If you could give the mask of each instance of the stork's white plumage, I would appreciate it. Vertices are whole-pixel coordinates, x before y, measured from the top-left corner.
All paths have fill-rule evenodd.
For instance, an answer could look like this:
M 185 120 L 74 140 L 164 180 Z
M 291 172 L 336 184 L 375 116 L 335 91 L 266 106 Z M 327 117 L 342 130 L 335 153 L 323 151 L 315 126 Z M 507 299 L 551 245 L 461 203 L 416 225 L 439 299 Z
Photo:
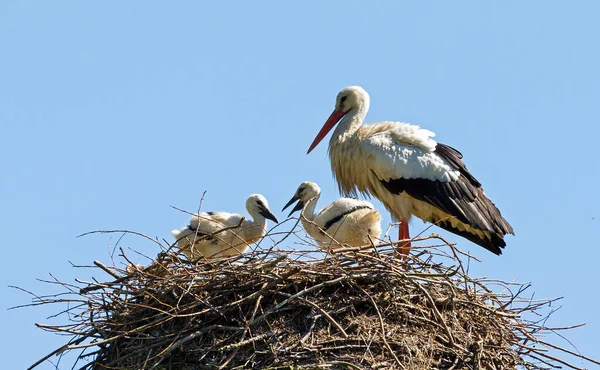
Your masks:
M 266 234 L 267 219 L 278 222 L 270 210 L 266 198 L 259 194 L 253 194 L 246 200 L 246 209 L 253 220 L 251 221 L 238 214 L 233 214 L 225 212 L 202 212 L 192 216 L 189 226 L 170 232 L 177 240 L 177 245 L 189 260 L 196 260 L 201 257 L 210 258 L 216 258 L 237 255 L 245 252 L 251 243 L 256 242 Z
M 366 246 L 378 241 L 381 233 L 381 215 L 370 202 L 351 198 L 341 198 L 328 205 L 315 215 L 315 209 L 322 190 L 313 182 L 303 182 L 298 188 L 291 200 L 285 205 L 284 210 L 296 201 L 299 201 L 289 214 L 302 210 L 301 222 L 306 232 L 316 240 L 321 247 L 327 250 L 335 250 L 339 243 L 354 247 Z
M 434 133 L 414 125 L 400 122 L 385 122 L 362 125 L 370 105 L 370 98 L 366 91 L 357 85 L 342 89 L 337 96 L 335 109 L 309 148 L 309 154 L 337 123 L 329 144 L 329 153 L 332 169 L 341 193 L 347 196 L 355 196 L 359 193 L 377 197 L 400 223 L 400 239 L 409 239 L 408 222 L 412 214 L 463 237 L 497 254 L 501 254 L 501 248 L 505 247 L 504 235 L 513 233 L 513 229 L 490 200 L 484 194 L 480 183 L 468 171 L 462 160 L 462 153 L 451 147 L 432 140 Z M 409 242 L 398 249 L 404 254 L 408 253 Z

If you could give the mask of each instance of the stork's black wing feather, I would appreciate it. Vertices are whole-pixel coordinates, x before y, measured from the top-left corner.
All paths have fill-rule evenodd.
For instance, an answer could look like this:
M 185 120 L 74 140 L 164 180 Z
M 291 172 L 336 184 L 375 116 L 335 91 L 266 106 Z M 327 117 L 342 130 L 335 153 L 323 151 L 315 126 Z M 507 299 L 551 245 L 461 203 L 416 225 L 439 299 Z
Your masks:
M 450 146 L 444 144 L 438 143 L 436 147 L 434 152 L 445 159 L 454 167 L 459 170 L 462 175 L 465 176 L 472 185 L 476 187 L 481 187 L 481 185 L 477 179 L 467 170 L 466 166 L 462 160 L 463 156 L 461 152 Z
M 438 180 L 420 179 L 400 179 L 380 180 L 386 189 L 396 195 L 405 192 L 412 197 L 425 202 L 437 208 L 450 216 L 471 227 L 488 233 L 490 238 L 483 240 L 480 236 L 454 227 L 448 219 L 433 220 L 425 220 L 436 224 L 447 230 L 470 240 L 497 254 L 506 245 L 502 238 L 506 234 L 513 234 L 513 229 L 503 217 L 498 209 L 484 194 L 480 183 L 467 169 L 462 159 L 462 154 L 457 150 L 449 146 L 438 143 L 434 152 L 459 171 L 460 175 L 457 180 L 444 182 Z

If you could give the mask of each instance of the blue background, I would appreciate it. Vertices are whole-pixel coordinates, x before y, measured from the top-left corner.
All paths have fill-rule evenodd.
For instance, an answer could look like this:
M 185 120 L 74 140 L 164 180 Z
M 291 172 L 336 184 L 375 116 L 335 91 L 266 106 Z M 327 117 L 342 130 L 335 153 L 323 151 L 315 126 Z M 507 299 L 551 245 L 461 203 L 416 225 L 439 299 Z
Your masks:
M 109 252 L 116 239 L 105 235 L 76 239 L 77 234 L 98 229 L 130 229 L 171 241 L 169 230 L 183 226 L 189 218 L 169 205 L 195 211 L 203 191 L 207 191 L 203 209 L 245 213 L 244 202 L 249 193 L 264 193 L 277 215 L 302 180 L 316 181 L 323 189 L 321 207 L 338 197 L 323 143 L 308 157 L 305 151 L 333 108 L 336 93 L 347 85 L 361 85 L 370 93 L 372 103 L 368 121 L 396 120 L 418 124 L 437 133 L 436 139 L 462 150 L 466 163 L 516 230 L 502 257 L 495 256 L 459 237 L 441 233 L 484 261 L 471 266 L 472 275 L 532 283 L 536 298 L 565 297 L 547 324 L 555 327 L 587 322 L 587 326 L 565 334 L 582 353 L 599 358 L 598 227 L 600 220 L 598 133 L 600 91 L 599 2 L 517 1 L 513 2 L 373 2 L 348 0 L 288 2 L 277 1 L 161 2 L 154 1 L 106 2 L 0 2 L 0 223 L 3 233 L 4 266 L 1 270 L 3 312 L 1 318 L 4 368 L 23 369 L 67 340 L 41 331 L 33 323 L 61 323 L 65 319 L 46 319 L 64 307 L 41 307 L 5 311 L 8 307 L 29 302 L 30 296 L 7 286 L 16 285 L 44 295 L 61 290 L 35 280 L 49 278 L 49 273 L 64 281 L 108 276 L 72 267 L 69 262 L 87 266 L 95 259 L 110 264 Z M 125 237 L 122 246 L 153 256 L 159 249 L 140 238 Z M 413 234 L 427 227 L 418 220 L 412 223 Z M 569 345 L 555 336 L 554 344 Z M 49 362 L 39 368 L 54 368 Z

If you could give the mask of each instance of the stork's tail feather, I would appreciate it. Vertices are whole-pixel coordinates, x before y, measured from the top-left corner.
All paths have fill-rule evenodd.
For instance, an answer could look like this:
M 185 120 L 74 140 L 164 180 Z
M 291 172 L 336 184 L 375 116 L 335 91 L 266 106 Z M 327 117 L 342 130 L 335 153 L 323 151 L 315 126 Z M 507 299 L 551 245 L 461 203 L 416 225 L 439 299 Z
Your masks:
M 370 210 L 364 215 L 362 219 L 368 224 L 373 224 L 381 222 L 381 215 L 377 210 L 373 209 L 371 210 Z
M 189 248 L 191 241 L 190 239 L 193 239 L 193 232 L 188 228 L 184 228 L 180 230 L 172 230 L 171 233 L 176 240 L 176 243 L 179 248 L 183 250 Z
M 481 236 L 465 230 L 461 230 L 456 227 L 452 225 L 450 221 L 445 220 L 435 222 L 436 225 L 446 230 L 462 237 L 484 248 L 497 255 L 502 255 L 502 250 L 506 245 L 502 235 L 486 232 L 487 237 Z
M 364 209 L 362 214 L 357 218 L 358 220 L 357 228 L 361 235 L 358 237 L 366 241 L 364 242 L 365 246 L 368 242 L 367 236 L 364 234 L 366 233 L 373 239 L 379 239 L 381 235 L 381 214 L 375 209 Z M 372 240 L 375 242 L 377 240 Z

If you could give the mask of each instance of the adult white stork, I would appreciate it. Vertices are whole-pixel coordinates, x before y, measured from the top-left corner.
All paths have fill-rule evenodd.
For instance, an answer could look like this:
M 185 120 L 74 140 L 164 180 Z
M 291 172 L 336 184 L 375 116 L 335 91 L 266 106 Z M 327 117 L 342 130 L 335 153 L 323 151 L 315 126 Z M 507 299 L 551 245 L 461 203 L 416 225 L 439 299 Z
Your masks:
M 358 85 L 342 89 L 337 95 L 335 109 L 309 148 L 307 154 L 311 152 L 335 125 L 339 122 L 330 139 L 329 148 L 332 169 L 341 193 L 347 196 L 355 196 L 359 193 L 374 196 L 382 202 L 394 218 L 400 222 L 399 240 L 409 239 L 408 222 L 413 215 L 463 237 L 498 255 L 505 246 L 504 235 L 513 234 L 513 229 L 503 217 L 498 209 L 485 195 L 479 182 L 470 174 L 462 160 L 462 155 L 458 150 L 433 140 L 434 133 L 411 124 L 400 122 L 384 122 L 362 125 L 369 108 L 370 100 L 368 93 Z M 397 247 L 400 253 L 408 254 L 410 242 Z
M 378 241 L 381 233 L 381 215 L 370 202 L 351 198 L 341 198 L 328 205 L 315 215 L 315 210 L 317 202 L 320 197 L 321 190 L 315 182 L 303 182 L 298 188 L 291 200 L 283 207 L 282 211 L 297 201 L 299 201 L 290 212 L 290 216 L 297 211 L 302 210 L 301 222 L 306 232 L 315 239 L 322 248 L 329 250 L 338 243 L 354 247 L 368 246 Z
M 246 208 L 253 220 L 242 219 L 242 215 L 223 212 L 201 212 L 192 216 L 189 225 L 179 230 L 170 231 L 176 239 L 179 249 L 191 260 L 196 260 L 203 257 L 208 258 L 216 258 L 237 255 L 245 252 L 251 243 L 256 242 L 266 234 L 267 219 L 279 223 L 270 210 L 266 198 L 259 194 L 253 194 L 246 200 Z

